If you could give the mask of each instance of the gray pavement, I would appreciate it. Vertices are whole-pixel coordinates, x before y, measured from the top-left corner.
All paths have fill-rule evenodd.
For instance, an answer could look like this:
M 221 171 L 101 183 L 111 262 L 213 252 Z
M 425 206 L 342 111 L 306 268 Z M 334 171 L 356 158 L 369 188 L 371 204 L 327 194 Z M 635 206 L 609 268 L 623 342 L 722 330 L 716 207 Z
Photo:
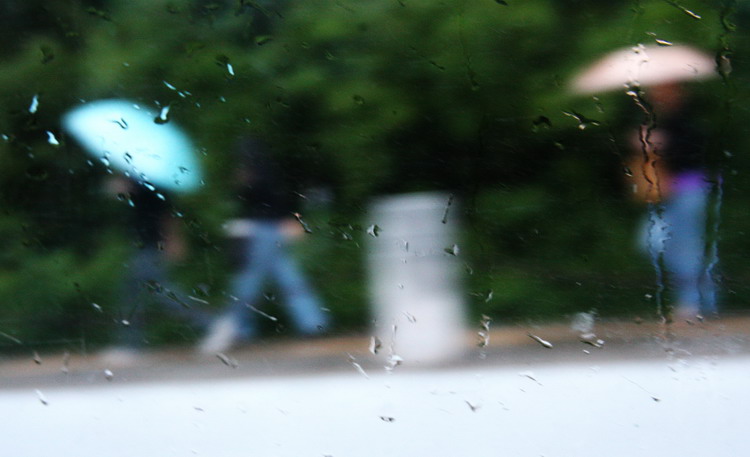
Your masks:
M 177 381 L 253 377 L 271 377 L 320 374 L 357 371 L 376 372 L 388 371 L 388 349 L 383 347 L 377 356 L 370 351 L 371 335 L 363 334 L 322 338 L 310 340 L 272 339 L 242 346 L 219 356 L 200 356 L 190 347 L 166 348 L 145 352 L 133 361 L 122 365 L 104 360 L 98 352 L 79 352 L 18 355 L 0 358 L 0 388 L 23 388 L 29 386 L 91 386 L 118 383 Z M 586 364 L 614 362 L 628 359 L 643 360 L 669 360 L 690 355 L 720 356 L 750 353 L 750 316 L 729 316 L 718 320 L 666 326 L 655 322 L 627 321 L 598 321 L 587 337 L 567 323 L 553 323 L 501 326 L 493 326 L 485 346 L 479 347 L 479 329 L 467 329 L 463 354 L 438 363 L 423 363 L 418 360 L 403 360 L 397 370 L 425 370 L 492 365 Z

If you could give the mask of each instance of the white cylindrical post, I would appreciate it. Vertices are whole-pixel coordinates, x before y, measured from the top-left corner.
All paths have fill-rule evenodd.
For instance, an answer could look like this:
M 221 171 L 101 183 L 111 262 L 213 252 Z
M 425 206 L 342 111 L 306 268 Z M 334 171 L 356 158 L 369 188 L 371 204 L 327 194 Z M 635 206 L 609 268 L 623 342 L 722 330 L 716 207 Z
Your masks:
M 370 208 L 371 236 L 368 251 L 370 290 L 375 322 L 375 333 L 382 343 L 382 354 L 402 359 L 405 363 L 435 363 L 450 360 L 463 352 L 465 340 L 464 294 L 460 276 L 462 271 L 458 235 L 458 211 L 451 195 L 437 192 L 401 195 L 382 198 L 374 202 Z

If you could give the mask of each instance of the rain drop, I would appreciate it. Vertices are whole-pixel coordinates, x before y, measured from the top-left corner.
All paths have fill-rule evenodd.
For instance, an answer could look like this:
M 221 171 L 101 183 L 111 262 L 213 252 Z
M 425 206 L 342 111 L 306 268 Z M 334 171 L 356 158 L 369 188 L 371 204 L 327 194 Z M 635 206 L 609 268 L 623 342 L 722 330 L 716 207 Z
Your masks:
M 448 198 L 441 222 L 444 224 L 446 224 L 448 220 L 449 212 L 454 200 L 454 196 L 452 193 Z
M 538 343 L 544 347 L 549 349 L 553 348 L 553 345 L 549 342 L 543 339 L 538 336 L 528 333 L 528 336 Z
M 129 126 L 128 125 L 126 121 L 122 118 L 118 119 L 120 120 L 114 120 L 111 122 L 118 124 L 123 130 L 127 130 Z
M 153 121 L 157 124 L 164 124 L 170 121 L 168 117 L 171 106 L 169 105 L 168 105 L 161 108 L 160 113 Z
M 34 114 L 37 112 L 39 104 L 39 96 L 38 94 L 33 96 L 32 101 L 28 109 L 29 113 Z
M 390 423 L 395 422 L 395 418 L 388 416 L 380 416 L 380 418 L 382 421 Z
M 355 104 L 359 105 L 363 105 L 365 104 L 365 100 L 362 96 L 358 95 L 355 95 L 352 97 Z
M 584 130 L 592 126 L 597 126 L 601 125 L 600 122 L 593 119 L 588 118 L 581 114 L 576 112 L 562 112 L 567 116 L 574 118 L 579 124 L 578 127 L 580 130 Z
M 465 402 L 472 412 L 475 412 L 482 406 L 473 404 L 470 402 L 465 400 Z
M 173 85 L 166 81 L 163 81 L 163 84 L 169 89 L 175 91 L 178 89 Z
M 362 367 L 356 360 L 356 359 L 353 355 L 349 354 L 348 353 L 348 358 L 351 365 L 362 375 L 369 380 L 369 376 Z
M 293 214 L 295 218 L 295 219 L 299 222 L 303 229 L 305 233 L 313 233 L 312 229 L 309 226 L 302 218 L 301 214 L 299 213 L 295 213 Z
M 382 348 L 382 341 L 378 338 L 379 337 L 373 336 L 370 341 L 369 350 L 372 354 L 377 355 Z
M 50 404 L 49 403 L 45 396 L 41 391 L 37 389 L 36 391 L 35 391 L 38 398 L 41 403 L 46 406 Z
M 40 46 L 40 50 L 42 54 L 42 61 L 41 59 L 42 64 L 46 64 L 53 60 L 54 60 L 55 56 L 53 51 L 51 47 L 44 45 Z
M 373 237 L 377 237 L 378 236 L 380 231 L 380 227 L 376 225 L 373 224 L 367 228 L 367 234 Z
M 35 364 L 40 365 L 42 364 L 42 361 L 40 356 L 37 351 L 34 351 L 33 354 L 33 360 Z
M 459 248 L 455 243 L 452 247 L 446 248 L 443 250 L 447 253 L 453 256 L 458 256 L 460 252 L 460 250 Z
M 480 323 L 480 329 L 478 333 L 479 340 L 477 345 L 481 348 L 487 347 L 489 345 L 490 337 L 490 332 L 491 318 L 486 315 L 482 315 Z
M 395 354 L 391 354 L 389 357 L 385 368 L 388 372 L 392 372 L 396 367 L 401 365 L 404 361 L 403 358 Z
M 255 44 L 259 46 L 262 46 L 272 41 L 273 37 L 269 35 L 263 35 L 255 37 Z
M 105 369 L 103 373 L 107 381 L 112 381 L 114 377 L 114 375 L 112 371 L 108 369 Z
M 237 360 L 228 356 L 225 354 L 221 353 L 217 353 L 216 355 L 222 363 L 230 367 L 231 368 L 236 369 L 240 366 Z

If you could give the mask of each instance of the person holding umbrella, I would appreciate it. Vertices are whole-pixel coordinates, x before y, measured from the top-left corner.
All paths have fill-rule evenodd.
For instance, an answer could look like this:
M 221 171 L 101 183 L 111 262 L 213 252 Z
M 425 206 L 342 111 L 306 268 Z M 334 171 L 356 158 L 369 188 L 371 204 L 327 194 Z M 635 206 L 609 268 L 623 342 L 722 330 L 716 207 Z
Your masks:
M 156 114 L 128 100 L 101 100 L 84 104 L 69 111 L 63 118 L 63 128 L 83 146 L 85 151 L 108 167 L 113 174 L 107 181 L 107 190 L 128 202 L 129 224 L 135 237 L 137 247 L 127 263 L 120 294 L 121 303 L 114 348 L 104 352 L 103 359 L 116 364 L 129 364 L 145 342 L 144 329 L 145 317 L 150 306 L 156 304 L 174 316 L 187 321 L 200 329 L 205 328 L 210 320 L 207 313 L 193 307 L 188 298 L 170 279 L 167 270 L 167 262 L 178 260 L 185 254 L 184 243 L 178 229 L 179 219 L 174 215 L 168 192 L 192 192 L 200 186 L 202 174 L 188 137 L 173 124 L 155 122 Z
M 319 299 L 288 251 L 290 241 L 301 236 L 304 232 L 301 222 L 296 219 L 295 202 L 297 196 L 284 185 L 283 169 L 274 158 L 269 147 L 264 141 L 250 137 L 241 139 L 237 148 L 238 160 L 235 176 L 237 191 L 247 234 L 243 239 L 241 266 L 230 283 L 231 301 L 223 314 L 213 322 L 199 349 L 203 354 L 216 354 L 230 349 L 237 341 L 252 339 L 256 334 L 255 322 L 258 315 L 267 315 L 258 309 L 258 301 L 267 280 L 272 280 L 280 287 L 288 311 L 297 332 L 304 335 L 319 335 L 328 328 L 329 322 L 327 314 L 323 312 Z
M 644 244 L 657 271 L 664 265 L 668 284 L 671 288 L 674 313 L 668 312 L 666 316 L 670 321 L 673 313 L 678 319 L 687 321 L 717 314 L 717 288 L 713 272 L 717 259 L 708 254 L 713 250 L 707 249 L 707 217 L 709 198 L 716 181 L 710 177 L 706 165 L 706 139 L 695 123 L 694 111 L 690 105 L 686 82 L 705 79 L 717 75 L 713 59 L 701 51 L 687 46 L 640 46 L 610 53 L 582 72 L 573 82 L 573 91 L 588 94 L 619 89 L 627 91 L 645 112 L 646 120 L 631 137 L 630 145 L 633 153 L 628 165 L 632 173 L 630 181 L 634 195 L 649 204 L 649 214 L 644 226 Z

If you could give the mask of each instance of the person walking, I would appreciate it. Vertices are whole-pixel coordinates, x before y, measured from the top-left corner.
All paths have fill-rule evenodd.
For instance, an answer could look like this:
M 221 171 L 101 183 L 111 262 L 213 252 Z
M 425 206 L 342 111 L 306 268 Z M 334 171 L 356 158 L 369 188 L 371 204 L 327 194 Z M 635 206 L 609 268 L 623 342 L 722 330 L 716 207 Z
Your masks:
M 696 126 L 683 86 L 676 82 L 648 87 L 645 95 L 653 110 L 654 118 L 653 125 L 642 125 L 633 141 L 635 159 L 631 165 L 634 177 L 634 192 L 649 204 L 649 213 L 644 225 L 644 245 L 656 269 L 665 269 L 667 286 L 671 289 L 674 314 L 679 320 L 689 320 L 717 314 L 717 286 L 713 270 L 718 259 L 712 258 L 707 239 L 708 204 L 714 184 L 706 168 L 706 140 L 701 129 Z
M 241 140 L 237 148 L 238 162 L 235 178 L 239 187 L 237 195 L 248 234 L 242 241 L 240 266 L 231 281 L 230 288 L 231 301 L 218 318 L 214 320 L 199 347 L 199 352 L 208 354 L 224 352 L 241 340 L 249 340 L 255 337 L 257 316 L 261 314 L 259 302 L 265 285 L 270 279 L 280 288 L 284 304 L 296 331 L 303 335 L 319 335 L 329 327 L 329 316 L 322 310 L 320 300 L 289 251 L 290 243 L 304 233 L 302 225 L 295 217 L 295 195 L 284 183 L 283 169 L 274 159 L 268 145 L 260 139 L 248 137 Z

